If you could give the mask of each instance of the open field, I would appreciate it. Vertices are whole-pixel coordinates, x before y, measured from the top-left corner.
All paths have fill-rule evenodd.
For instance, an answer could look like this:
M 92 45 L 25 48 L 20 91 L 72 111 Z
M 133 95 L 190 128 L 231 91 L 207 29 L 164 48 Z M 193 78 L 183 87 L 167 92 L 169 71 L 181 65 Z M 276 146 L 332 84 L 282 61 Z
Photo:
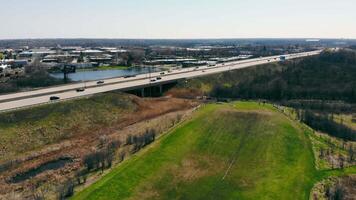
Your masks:
M 193 118 L 135 156 L 120 165 L 102 179 L 78 194 L 72 199 L 307 199 L 314 184 L 331 175 L 342 175 L 356 172 L 354 167 L 336 170 L 315 170 L 312 146 L 308 136 L 309 132 L 301 128 L 297 122 L 291 120 L 269 105 L 260 105 L 256 103 L 236 103 L 238 104 L 208 105 L 201 109 Z

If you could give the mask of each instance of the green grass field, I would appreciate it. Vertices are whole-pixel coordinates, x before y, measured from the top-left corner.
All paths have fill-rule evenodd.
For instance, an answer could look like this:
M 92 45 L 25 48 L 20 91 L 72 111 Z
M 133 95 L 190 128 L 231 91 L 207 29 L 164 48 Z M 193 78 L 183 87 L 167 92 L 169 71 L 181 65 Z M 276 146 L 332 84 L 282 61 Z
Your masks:
M 296 122 L 292 121 L 269 105 L 260 105 L 256 103 L 234 103 L 236 104 L 213 105 L 206 105 L 197 112 L 192 119 L 186 122 L 145 149 L 115 168 L 100 180 L 76 195 L 73 199 L 294 199 L 308 199 L 310 191 L 315 183 L 330 175 L 341 175 L 347 173 L 355 173 L 355 168 L 333 171 L 329 170 L 317 171 L 314 166 L 314 158 L 311 144 L 308 138 L 308 132 L 304 132 Z

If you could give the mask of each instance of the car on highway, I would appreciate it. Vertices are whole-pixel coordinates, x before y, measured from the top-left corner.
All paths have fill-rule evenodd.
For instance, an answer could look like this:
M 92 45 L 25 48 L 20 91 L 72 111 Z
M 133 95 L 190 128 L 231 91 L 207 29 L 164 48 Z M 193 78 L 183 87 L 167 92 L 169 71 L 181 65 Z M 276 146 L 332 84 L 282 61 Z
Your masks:
M 156 80 L 161 80 L 162 78 L 161 77 L 157 77 Z
M 85 90 L 85 88 L 77 88 L 76 91 L 79 92 L 84 92 Z
M 202 70 L 202 72 L 207 72 L 204 70 Z
M 151 79 L 150 82 L 156 82 L 156 79 Z
M 51 101 L 59 100 L 61 98 L 57 96 L 51 96 L 50 98 L 50 102 Z
M 97 84 L 104 84 L 104 81 L 98 81 Z
M 165 73 L 166 72 L 161 72 L 160 75 L 164 75 Z
M 132 78 L 137 76 L 135 75 L 128 75 L 124 76 L 124 78 Z

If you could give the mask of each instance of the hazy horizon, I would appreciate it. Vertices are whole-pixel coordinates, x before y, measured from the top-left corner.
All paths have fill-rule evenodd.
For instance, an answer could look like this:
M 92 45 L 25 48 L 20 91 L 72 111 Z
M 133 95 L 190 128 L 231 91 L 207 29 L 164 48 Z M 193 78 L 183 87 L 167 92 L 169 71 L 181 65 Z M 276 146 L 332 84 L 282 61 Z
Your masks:
M 0 14 L 2 20 L 1 25 L 0 39 L 130 39 L 305 39 L 309 38 L 332 39 L 356 39 L 356 27 L 352 25 L 356 15 L 352 8 L 356 7 L 356 2 L 351 0 L 329 1 L 316 0 L 314 1 L 274 0 L 266 2 L 261 2 L 254 0 L 248 2 L 231 0 L 209 1 L 197 0 L 193 2 L 186 0 L 154 0 L 147 2 L 143 0 L 122 1 L 106 0 L 102 1 L 96 0 L 85 1 L 81 0 L 63 0 L 59 2 L 41 0 L 31 1 L 20 0 L 8 1 L 0 0 L 0 4 L 4 8 Z
M 170 38 L 114 38 L 96 37 L 98 38 L 92 37 L 41 37 L 34 37 L 30 38 L 0 38 L 0 40 L 76 40 L 80 39 L 87 40 L 136 40 L 310 40 L 342 40 L 356 40 L 356 36 L 355 38 L 332 38 L 314 37 L 316 38 L 308 37 L 293 38 L 287 37 L 248 37 L 222 38 Z

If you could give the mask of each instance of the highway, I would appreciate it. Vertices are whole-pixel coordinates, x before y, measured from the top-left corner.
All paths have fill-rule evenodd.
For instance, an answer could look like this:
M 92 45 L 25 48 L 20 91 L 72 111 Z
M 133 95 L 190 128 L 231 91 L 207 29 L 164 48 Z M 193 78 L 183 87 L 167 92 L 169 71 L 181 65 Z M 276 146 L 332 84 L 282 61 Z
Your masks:
M 204 66 L 179 69 L 163 72 L 166 74 L 159 74 L 162 72 L 155 72 L 150 74 L 143 74 L 132 77 L 121 77 L 102 80 L 104 84 L 98 84 L 97 81 L 89 81 L 85 83 L 86 90 L 78 93 L 76 89 L 84 87 L 84 83 L 77 83 L 58 86 L 17 93 L 2 95 L 0 95 L 0 112 L 8 111 L 18 109 L 39 105 L 73 99 L 106 92 L 117 90 L 125 91 L 136 88 L 141 88 L 149 86 L 153 84 L 157 85 L 177 81 L 177 80 L 191 78 L 233 70 L 269 63 L 281 61 L 281 56 L 274 56 L 250 59 L 218 64 L 215 66 Z M 307 52 L 284 55 L 287 59 L 292 59 L 320 54 L 322 50 Z M 49 100 L 52 95 L 60 98 L 60 100 L 52 101 Z M 156 80 L 157 77 L 161 77 L 161 80 Z M 156 79 L 153 83 L 152 79 Z

